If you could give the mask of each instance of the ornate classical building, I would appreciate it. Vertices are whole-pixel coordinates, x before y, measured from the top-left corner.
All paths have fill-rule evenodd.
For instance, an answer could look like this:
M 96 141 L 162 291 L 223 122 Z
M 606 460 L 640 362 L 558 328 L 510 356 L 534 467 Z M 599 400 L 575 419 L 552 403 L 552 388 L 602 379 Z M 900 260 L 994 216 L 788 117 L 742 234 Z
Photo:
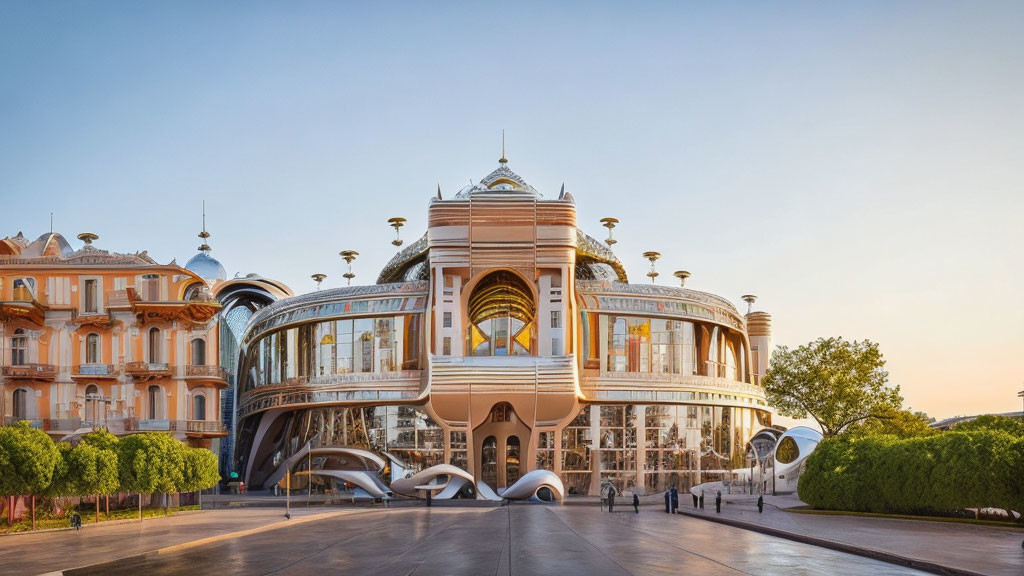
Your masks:
M 237 334 L 255 309 L 291 292 L 285 287 L 255 276 L 226 280 L 223 267 L 211 257 L 204 226 L 199 253 L 184 266 L 157 263 L 145 253 L 117 254 L 93 246 L 99 236 L 87 233 L 77 236 L 85 245 L 76 251 L 61 234 L 48 233 L 31 242 L 21 234 L 0 240 L 0 405 L 4 425 L 24 419 L 58 439 L 104 427 L 117 435 L 143 431 L 166 431 L 194 445 L 210 447 L 229 434 L 221 410 L 233 377 L 226 369 L 236 358 Z
M 578 228 L 574 198 L 565 192 L 547 199 L 511 170 L 503 156 L 497 169 L 451 198 L 430 200 L 427 233 L 393 257 L 374 285 L 331 289 L 278 301 L 255 312 L 242 337 L 238 369 L 236 470 L 255 488 L 276 483 L 285 473 L 312 467 L 312 475 L 328 482 L 373 460 L 383 463 L 383 481 L 394 482 L 433 465 L 452 465 L 493 489 L 509 486 L 531 470 L 550 470 L 560 477 L 568 494 L 595 494 L 608 482 L 622 490 L 646 493 L 720 479 L 732 469 L 748 466 L 751 437 L 771 424 L 772 415 L 758 381 L 768 362 L 771 316 L 760 311 L 743 315 L 725 298 L 687 288 L 629 283 L 623 265 L 607 247 Z

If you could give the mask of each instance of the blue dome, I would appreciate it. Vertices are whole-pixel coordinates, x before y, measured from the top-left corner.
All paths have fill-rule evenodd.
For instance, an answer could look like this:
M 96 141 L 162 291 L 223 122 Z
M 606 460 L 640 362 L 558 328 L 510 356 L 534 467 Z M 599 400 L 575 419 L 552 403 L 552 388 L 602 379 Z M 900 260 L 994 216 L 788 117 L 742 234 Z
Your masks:
M 185 266 L 186 269 L 195 273 L 205 280 L 209 281 L 216 280 L 226 280 L 226 269 L 215 259 L 205 252 L 200 252 L 190 259 Z

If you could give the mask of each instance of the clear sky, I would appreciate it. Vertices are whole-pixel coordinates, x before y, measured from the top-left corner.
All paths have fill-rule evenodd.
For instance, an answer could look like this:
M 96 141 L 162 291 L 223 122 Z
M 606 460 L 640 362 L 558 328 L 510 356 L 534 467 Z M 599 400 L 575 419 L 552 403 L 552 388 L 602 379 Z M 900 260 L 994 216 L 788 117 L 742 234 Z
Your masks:
M 581 228 L 602 238 L 601 216 L 619 217 L 617 252 L 635 281 L 645 280 L 644 250 L 659 250 L 663 284 L 677 268 L 693 272 L 689 286 L 738 300 L 744 292 L 760 295 L 757 308 L 773 313 L 775 344 L 796 345 L 828 335 L 878 341 L 909 405 L 936 416 L 1022 409 L 1015 392 L 1024 388 L 1024 170 L 1024 2 L 678 3 L 500 3 L 474 7 L 439 3 L 0 2 L 0 235 L 45 233 L 52 210 L 58 230 L 71 239 L 82 230 L 99 233 L 98 247 L 119 251 L 147 250 L 157 260 L 183 263 L 197 251 L 201 201 L 206 200 L 211 246 L 230 274 L 255 272 L 287 282 L 298 294 L 313 289 L 310 273 L 327 273 L 326 287 L 342 283 L 340 249 L 358 249 L 357 282 L 370 283 L 393 252 L 388 216 L 408 217 L 407 241 L 423 233 L 427 203 L 439 182 L 445 196 L 496 168 L 502 128 L 507 132 L 509 165 L 543 193 L 556 196 L 562 183 L 576 197 Z

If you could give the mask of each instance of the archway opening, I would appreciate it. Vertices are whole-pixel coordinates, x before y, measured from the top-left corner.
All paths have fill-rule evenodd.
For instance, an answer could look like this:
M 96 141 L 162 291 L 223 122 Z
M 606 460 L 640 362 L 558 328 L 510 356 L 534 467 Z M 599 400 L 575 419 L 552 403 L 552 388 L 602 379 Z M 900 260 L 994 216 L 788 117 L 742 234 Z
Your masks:
M 496 271 L 485 276 L 475 287 L 469 299 L 467 312 L 470 321 L 468 338 L 470 355 L 479 356 L 531 355 L 534 323 L 536 308 L 531 289 L 519 276 L 507 271 Z

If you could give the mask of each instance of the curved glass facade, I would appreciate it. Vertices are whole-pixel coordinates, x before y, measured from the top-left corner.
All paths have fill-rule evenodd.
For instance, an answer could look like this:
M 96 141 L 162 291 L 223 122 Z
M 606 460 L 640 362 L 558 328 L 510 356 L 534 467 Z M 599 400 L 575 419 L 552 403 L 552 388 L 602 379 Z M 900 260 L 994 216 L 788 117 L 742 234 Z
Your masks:
M 307 447 L 368 450 L 387 463 L 384 478 L 389 481 L 441 463 L 457 466 L 496 491 L 538 468 L 559 474 L 568 494 L 595 495 L 610 483 L 623 492 L 651 493 L 721 479 L 748 465 L 748 441 L 772 422 L 760 381 L 770 350 L 770 316 L 760 311 L 752 324 L 725 298 L 687 288 L 628 283 L 625 269 L 612 252 L 577 228 L 575 202 L 570 195 L 544 198 L 503 163 L 493 173 L 449 199 L 434 198 L 428 207 L 428 233 L 389 262 L 378 285 L 325 290 L 277 302 L 255 314 L 245 330 L 239 357 L 239 449 L 236 464 L 254 487 L 280 476 L 282 466 L 303 466 L 296 458 Z M 342 457 L 311 458 L 313 467 L 347 466 Z

